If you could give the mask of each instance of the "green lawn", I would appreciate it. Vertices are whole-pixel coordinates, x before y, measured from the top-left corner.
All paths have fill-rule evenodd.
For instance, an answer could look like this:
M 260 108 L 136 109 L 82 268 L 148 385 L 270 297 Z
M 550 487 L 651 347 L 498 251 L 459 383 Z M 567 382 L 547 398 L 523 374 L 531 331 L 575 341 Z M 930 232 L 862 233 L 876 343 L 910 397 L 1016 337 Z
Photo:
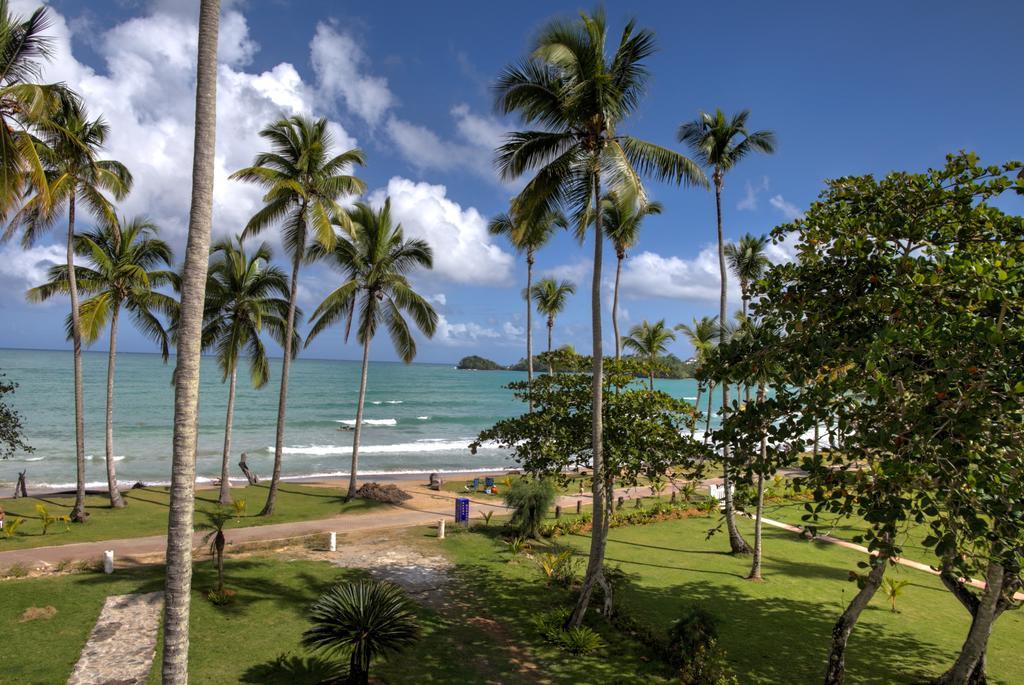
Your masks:
M 41 522 L 35 503 L 44 503 L 50 515 L 67 515 L 74 503 L 74 496 L 59 495 L 0 500 L 9 521 L 17 516 L 26 519 L 13 538 L 0 538 L 0 551 L 101 540 L 149 536 L 166 533 L 169 493 L 164 486 L 126 490 L 123 495 L 128 506 L 119 510 L 110 508 L 107 496 L 88 496 L 87 509 L 91 514 L 88 523 L 65 526 L 62 522 L 52 525 L 47 535 L 43 536 Z M 247 502 L 247 513 L 238 521 L 232 521 L 229 527 L 242 527 L 327 518 L 344 512 L 365 510 L 377 505 L 374 501 L 358 500 L 344 504 L 339 490 L 286 483 L 279 488 L 275 514 L 266 518 L 257 516 L 266 499 L 267 486 L 259 485 L 232 489 L 233 499 Z M 205 519 L 200 512 L 217 507 L 218 490 L 205 489 L 197 492 L 197 524 Z

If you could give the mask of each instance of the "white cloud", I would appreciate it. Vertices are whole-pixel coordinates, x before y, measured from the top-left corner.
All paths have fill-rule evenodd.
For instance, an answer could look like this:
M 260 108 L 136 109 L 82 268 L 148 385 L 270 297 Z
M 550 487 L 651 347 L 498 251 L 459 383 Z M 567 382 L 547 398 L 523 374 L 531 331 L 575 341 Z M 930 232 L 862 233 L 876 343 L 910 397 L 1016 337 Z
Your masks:
M 442 306 L 446 306 L 447 300 L 445 293 L 437 293 L 439 294 L 429 295 L 424 298 L 429 302 Z
M 525 332 L 525 328 L 514 325 L 511 321 L 506 321 L 503 325 L 502 330 L 506 337 L 511 338 L 517 338 L 523 336 Z
M 35 246 L 28 249 L 22 249 L 19 243 L 13 242 L 5 245 L 0 250 L 0 285 L 6 297 L 13 299 L 23 299 L 26 289 L 39 285 L 47 279 L 48 271 L 53 265 L 66 262 L 66 249 L 59 245 Z
M 758 184 L 752 184 L 749 180 L 745 182 L 745 189 L 744 196 L 737 204 L 737 209 L 741 211 L 752 211 L 757 209 L 758 205 L 758 197 L 760 193 L 769 189 L 770 182 L 768 177 L 764 176 Z
M 448 281 L 484 285 L 505 285 L 510 284 L 514 257 L 491 242 L 485 218 L 473 207 L 465 208 L 447 197 L 446 186 L 413 181 L 399 177 L 392 177 L 385 188 L 371 193 L 370 202 L 378 205 L 383 203 L 385 196 L 391 197 L 393 215 L 396 221 L 401 222 L 407 236 L 425 239 L 433 247 L 434 261 L 433 274 Z
M 785 200 L 782 195 L 777 194 L 769 199 L 771 206 L 778 210 L 786 219 L 791 221 L 795 219 L 803 217 L 803 213 L 801 209 L 795 205 Z
M 397 103 L 386 78 L 366 75 L 362 68 L 368 64 L 367 56 L 351 35 L 339 32 L 332 26 L 322 22 L 317 25 L 315 36 L 310 45 L 312 65 L 318 78 L 321 94 L 331 98 L 342 97 L 347 108 L 373 127 L 379 124 L 385 113 Z
M 576 285 L 578 292 L 584 284 L 590 281 L 593 261 L 589 259 L 580 259 L 575 262 L 567 264 L 558 265 L 537 270 L 539 277 L 550 277 L 560 281 L 567 280 Z
M 145 214 L 161 226 L 165 237 L 181 252 L 187 227 L 190 198 L 197 32 L 196 13 L 176 11 L 166 4 L 156 6 L 149 14 L 124 21 L 94 38 L 92 45 L 104 62 L 103 69 L 93 69 L 72 55 L 72 32 L 63 16 L 51 9 L 54 60 L 45 67 L 44 79 L 64 81 L 83 96 L 92 116 L 104 116 L 111 128 L 103 156 L 125 162 L 135 177 L 134 189 L 118 210 L 128 215 Z M 265 147 L 257 132 L 281 115 L 314 114 L 315 91 L 290 63 L 281 63 L 259 73 L 244 70 L 258 48 L 250 38 L 244 16 L 234 10 L 226 10 L 221 22 L 214 199 L 214 230 L 217 235 L 237 234 L 261 202 L 261 190 L 253 186 L 227 180 L 231 172 L 251 163 L 256 152 Z M 338 150 L 355 146 L 355 141 L 339 123 L 330 125 Z M 37 2 L 22 0 L 14 5 L 15 12 L 29 12 Z
M 471 322 L 463 323 L 450 323 L 444 315 L 439 315 L 435 334 L 432 341 L 451 346 L 472 345 L 483 340 L 493 340 L 503 337 L 497 330 Z
M 634 298 L 645 297 L 666 298 L 699 301 L 716 301 L 720 295 L 720 275 L 716 249 L 710 246 L 705 248 L 693 260 L 672 256 L 666 257 L 646 250 L 633 256 L 625 262 L 620 281 L 620 291 L 624 297 Z M 730 298 L 738 298 L 738 290 L 735 286 L 734 279 L 730 279 Z

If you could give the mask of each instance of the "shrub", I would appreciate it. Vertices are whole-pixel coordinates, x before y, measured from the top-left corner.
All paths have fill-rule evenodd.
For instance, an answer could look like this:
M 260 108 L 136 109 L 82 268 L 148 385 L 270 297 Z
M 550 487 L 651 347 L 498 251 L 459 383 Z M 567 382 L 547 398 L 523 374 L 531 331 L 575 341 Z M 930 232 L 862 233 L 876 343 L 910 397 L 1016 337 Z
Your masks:
M 65 531 L 69 529 L 70 518 L 66 515 L 56 516 L 50 515 L 45 505 L 41 503 L 36 503 L 35 507 L 41 521 L 42 527 L 42 534 L 46 535 L 50 526 L 58 522 L 63 522 L 65 525 Z
M 15 536 L 19 527 L 24 523 L 25 519 L 20 517 L 14 517 L 6 521 L 2 530 L 5 538 L 9 539 Z
M 18 562 L 7 568 L 5 576 L 9 578 L 21 578 L 26 577 L 29 573 L 29 569 L 25 564 Z
M 520 536 L 516 536 L 511 539 L 506 541 L 511 555 L 510 561 L 514 560 L 522 553 L 528 551 L 529 545 L 526 540 L 526 539 Z
M 481 512 L 481 517 L 483 520 L 485 526 L 489 526 L 494 513 L 492 509 L 492 511 L 485 511 Z
M 667 659 L 677 669 L 682 683 L 689 685 L 727 685 L 737 681 L 730 673 L 724 657 L 724 653 L 718 644 L 717 620 L 711 613 L 698 606 L 692 606 L 685 609 L 683 615 L 669 630 L 667 644 Z
M 604 646 L 604 641 L 598 633 L 587 626 L 583 626 L 564 629 L 565 624 L 569 617 L 570 611 L 566 608 L 559 608 L 541 614 L 536 618 L 535 623 L 544 640 L 574 655 L 584 655 L 594 652 Z
M 413 604 L 404 591 L 393 583 L 370 580 L 336 585 L 322 595 L 311 609 L 310 619 L 313 625 L 302 636 L 303 646 L 324 650 L 328 653 L 347 655 L 349 663 L 341 669 L 351 683 L 367 683 L 371 662 L 374 658 L 399 651 L 419 639 L 420 631 Z
M 520 536 L 538 538 L 541 524 L 547 512 L 551 507 L 556 497 L 556 488 L 551 481 L 544 479 L 520 479 L 515 481 L 505 494 L 505 504 L 513 510 L 510 524 Z
M 579 558 L 575 556 L 572 549 L 558 549 L 538 555 L 537 562 L 549 585 L 555 585 L 563 587 L 571 587 L 578 574 Z
M 231 502 L 234 513 L 234 517 L 236 520 L 241 518 L 245 515 L 247 506 L 245 499 L 238 499 Z

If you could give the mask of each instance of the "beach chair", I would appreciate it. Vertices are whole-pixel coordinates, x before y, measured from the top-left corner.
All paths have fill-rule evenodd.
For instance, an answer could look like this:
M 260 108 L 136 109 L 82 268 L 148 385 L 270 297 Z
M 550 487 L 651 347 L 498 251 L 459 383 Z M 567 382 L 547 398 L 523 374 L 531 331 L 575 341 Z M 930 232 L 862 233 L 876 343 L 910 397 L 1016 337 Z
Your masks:
M 480 479 L 475 477 L 472 481 L 468 480 L 467 479 L 465 487 L 466 491 L 470 491 L 475 492 L 477 491 L 479 487 Z
M 486 477 L 485 480 L 485 490 L 489 490 L 494 486 L 495 482 L 493 477 Z

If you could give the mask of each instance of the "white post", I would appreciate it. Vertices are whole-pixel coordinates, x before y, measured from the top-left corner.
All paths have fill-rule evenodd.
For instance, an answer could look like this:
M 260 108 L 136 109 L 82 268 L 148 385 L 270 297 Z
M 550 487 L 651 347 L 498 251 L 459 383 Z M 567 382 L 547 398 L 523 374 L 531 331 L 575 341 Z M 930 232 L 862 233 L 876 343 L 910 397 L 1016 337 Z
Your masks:
M 336 551 L 337 541 L 337 536 L 336 532 L 330 532 L 329 536 L 329 550 L 333 552 Z
M 445 539 L 445 519 L 440 519 L 438 525 L 438 531 L 437 535 L 438 539 Z
M 105 550 L 104 553 L 103 564 L 104 562 L 104 572 L 107 574 L 111 574 L 113 571 L 114 557 L 114 550 Z

